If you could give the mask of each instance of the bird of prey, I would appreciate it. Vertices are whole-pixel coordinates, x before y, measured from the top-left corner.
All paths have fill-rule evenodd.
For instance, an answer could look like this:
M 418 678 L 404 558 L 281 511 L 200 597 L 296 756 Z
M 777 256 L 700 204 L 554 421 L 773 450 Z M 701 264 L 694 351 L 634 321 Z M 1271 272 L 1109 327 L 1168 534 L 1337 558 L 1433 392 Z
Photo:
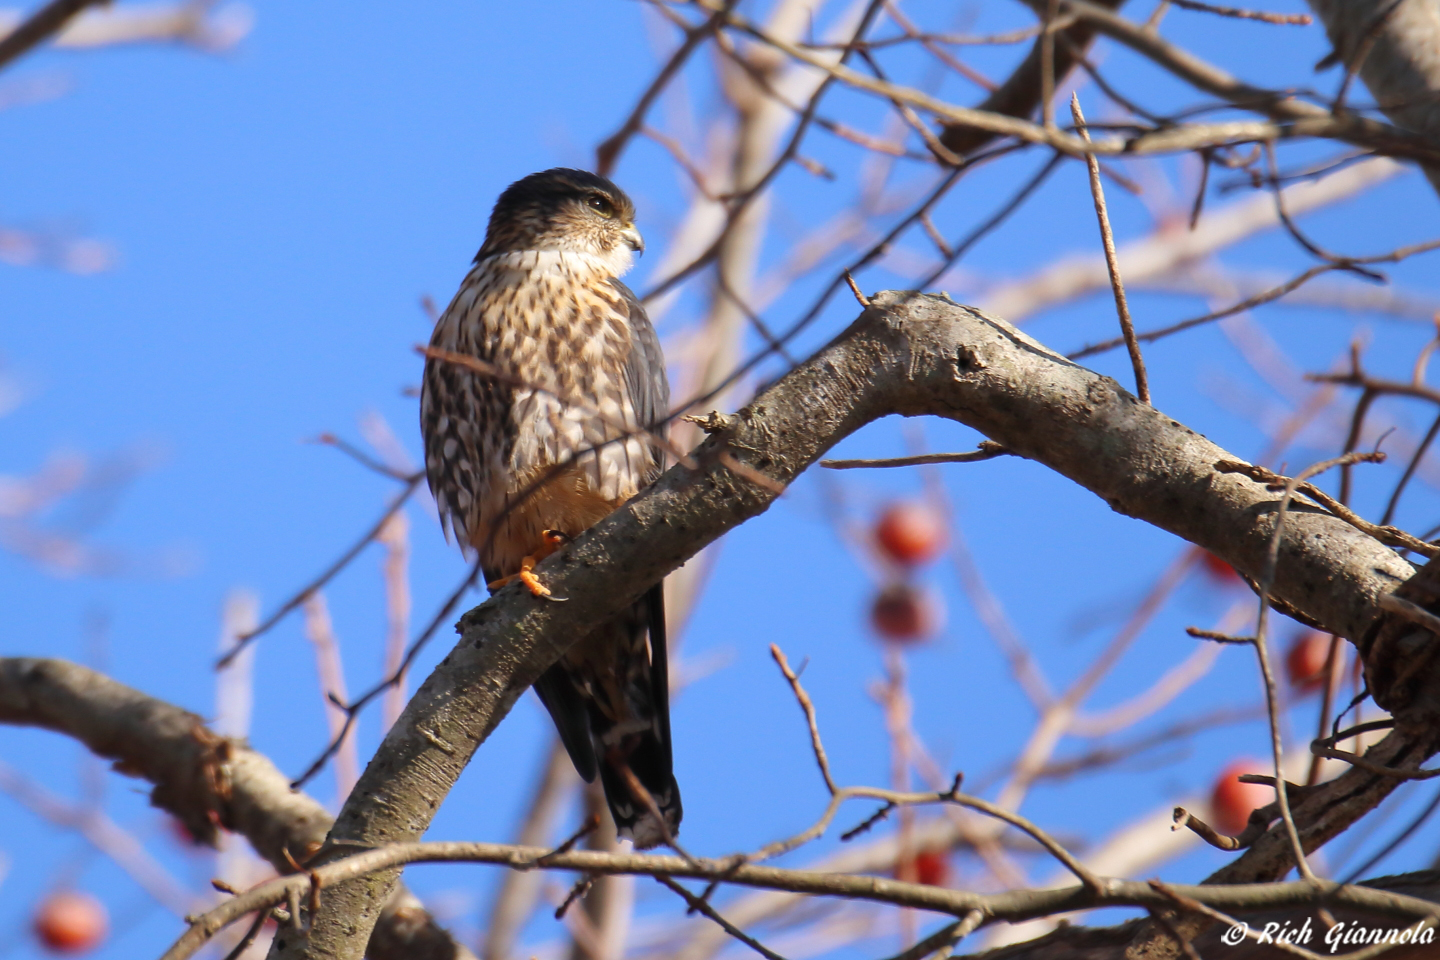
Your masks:
M 619 279 L 643 247 L 630 198 L 608 179 L 584 171 L 557 168 L 526 176 L 503 191 L 491 214 L 485 239 L 460 289 L 436 325 L 422 381 L 421 418 L 428 481 L 443 523 L 468 555 L 476 553 L 492 590 L 517 578 L 540 597 L 549 593 L 532 572 L 539 559 L 597 522 L 649 484 L 662 471 L 661 424 L 668 412 L 669 390 L 660 345 L 642 304 Z M 658 583 L 620 617 L 598 626 L 573 646 L 535 685 L 578 772 L 589 783 L 599 775 L 619 833 L 644 849 L 675 838 L 682 806 L 672 770 L 663 598 Z

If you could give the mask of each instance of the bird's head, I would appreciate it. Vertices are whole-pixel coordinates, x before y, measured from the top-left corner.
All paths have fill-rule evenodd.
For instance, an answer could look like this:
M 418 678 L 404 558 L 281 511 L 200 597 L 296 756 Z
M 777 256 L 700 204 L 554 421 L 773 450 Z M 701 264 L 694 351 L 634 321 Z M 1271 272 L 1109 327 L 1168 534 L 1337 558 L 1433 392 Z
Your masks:
M 606 178 L 583 170 L 555 168 L 530 175 L 510 185 L 499 197 L 491 215 L 485 240 L 476 260 L 494 255 L 532 251 L 554 251 L 585 255 L 595 260 L 615 277 L 629 270 L 635 253 L 644 251 L 643 239 L 634 225 L 635 206 L 626 193 Z

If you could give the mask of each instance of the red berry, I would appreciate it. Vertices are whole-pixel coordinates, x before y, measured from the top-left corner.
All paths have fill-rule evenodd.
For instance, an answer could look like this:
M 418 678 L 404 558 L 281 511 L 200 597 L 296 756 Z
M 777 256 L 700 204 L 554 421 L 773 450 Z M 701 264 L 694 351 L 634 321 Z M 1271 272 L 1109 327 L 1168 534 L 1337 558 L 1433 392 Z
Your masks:
M 1287 677 L 1293 688 L 1302 693 L 1311 693 L 1322 688 L 1327 680 L 1326 666 L 1331 644 L 1331 635 L 1318 631 L 1309 631 L 1299 635 L 1292 641 L 1286 656 Z
M 34 919 L 34 931 L 47 950 L 57 953 L 79 953 L 91 950 L 99 945 L 107 933 L 108 921 L 106 910 L 99 900 L 84 891 L 61 890 L 50 894 L 41 902 Z
M 931 849 L 922 851 L 916 854 L 913 860 L 913 875 L 916 882 L 927 885 L 936 886 L 944 886 L 948 878 L 949 865 L 944 851 Z
M 871 610 L 871 623 L 876 632 L 885 640 L 902 644 L 915 643 L 935 634 L 940 627 L 943 611 L 937 598 L 910 583 L 899 582 L 886 587 L 876 597 Z
M 892 561 L 903 566 L 915 566 L 934 560 L 944 548 L 947 538 L 947 530 L 945 520 L 937 511 L 922 503 L 911 501 L 903 501 L 890 504 L 881 514 L 875 526 L 875 538 L 883 553 Z
M 1202 556 L 1202 561 L 1205 571 L 1215 582 L 1226 585 L 1238 584 L 1244 581 L 1231 565 L 1209 551 L 1203 551 Z
M 1236 778 L 1243 774 L 1258 774 L 1273 775 L 1273 769 L 1270 764 L 1251 759 L 1240 759 L 1231 762 L 1220 774 L 1214 786 L 1211 801 L 1210 824 L 1223 833 L 1235 835 L 1243 831 L 1253 810 L 1267 805 L 1275 800 L 1275 791 L 1273 787 L 1263 784 L 1243 783 Z

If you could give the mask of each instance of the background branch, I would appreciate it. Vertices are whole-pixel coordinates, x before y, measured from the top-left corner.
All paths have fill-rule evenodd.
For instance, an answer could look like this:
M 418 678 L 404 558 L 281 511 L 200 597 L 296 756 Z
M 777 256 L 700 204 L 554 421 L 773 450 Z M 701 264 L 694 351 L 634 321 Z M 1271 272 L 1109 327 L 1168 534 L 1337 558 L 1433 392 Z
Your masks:
M 151 803 L 179 818 L 191 835 L 213 845 L 220 827 L 243 835 L 279 872 L 288 873 L 290 856 L 303 861 L 323 840 L 333 818 L 315 799 L 290 789 L 288 780 L 267 758 L 240 743 L 212 733 L 197 715 L 146 695 L 84 667 L 62 660 L 0 657 L 0 722 L 44 728 L 76 738 L 98 756 L 113 760 L 118 771 L 153 782 Z M 413 895 L 401 886 L 385 905 L 368 949 L 373 960 L 464 960 L 473 956 L 434 922 Z

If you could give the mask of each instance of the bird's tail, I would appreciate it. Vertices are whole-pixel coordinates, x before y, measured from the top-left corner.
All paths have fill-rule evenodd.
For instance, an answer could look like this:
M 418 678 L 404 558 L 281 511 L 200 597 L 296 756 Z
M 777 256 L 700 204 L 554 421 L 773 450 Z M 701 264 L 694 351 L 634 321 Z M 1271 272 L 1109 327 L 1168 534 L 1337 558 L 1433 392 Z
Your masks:
M 589 783 L 599 774 L 619 837 L 632 839 L 641 850 L 675 839 L 682 815 L 679 789 L 674 777 L 668 701 L 669 683 L 662 587 L 658 584 L 616 621 L 603 625 L 581 641 L 536 683 L 536 690 L 552 716 L 578 773 Z

